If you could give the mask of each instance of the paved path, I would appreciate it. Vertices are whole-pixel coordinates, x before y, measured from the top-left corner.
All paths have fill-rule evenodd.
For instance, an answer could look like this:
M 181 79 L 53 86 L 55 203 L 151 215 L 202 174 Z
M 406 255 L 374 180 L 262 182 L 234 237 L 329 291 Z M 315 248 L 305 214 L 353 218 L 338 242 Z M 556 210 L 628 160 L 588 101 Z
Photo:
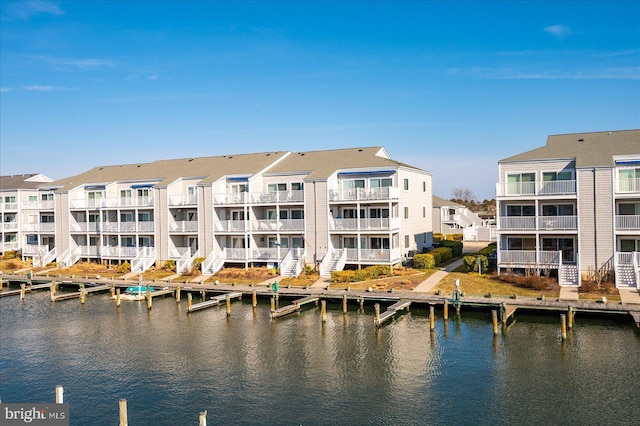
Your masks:
M 432 290 L 448 273 L 456 269 L 463 264 L 463 259 L 460 259 L 448 265 L 444 268 L 436 272 L 430 276 L 424 281 L 417 286 L 413 291 L 416 292 L 428 292 Z
M 619 288 L 621 289 L 618 289 L 621 299 L 622 303 L 627 304 L 625 303 L 634 304 L 640 304 L 640 294 L 637 289 L 625 289 Z
M 578 301 L 579 299 L 579 294 L 578 287 L 560 287 L 560 292 L 559 299 L 562 300 L 569 300 Z

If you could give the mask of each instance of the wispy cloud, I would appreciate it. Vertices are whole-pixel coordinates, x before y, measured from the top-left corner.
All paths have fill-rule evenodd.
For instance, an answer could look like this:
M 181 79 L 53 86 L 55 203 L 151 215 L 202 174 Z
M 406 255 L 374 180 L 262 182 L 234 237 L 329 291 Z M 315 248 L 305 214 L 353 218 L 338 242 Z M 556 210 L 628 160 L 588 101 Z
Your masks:
M 526 79 L 582 79 L 601 80 L 605 79 L 614 80 L 640 80 L 640 67 L 627 67 L 609 68 L 584 72 L 553 70 L 541 72 L 524 71 L 510 68 L 494 68 L 472 67 L 463 69 L 457 68 L 452 68 L 448 70 L 449 75 L 462 76 L 483 79 L 505 80 Z
M 64 15 L 64 11 L 59 8 L 55 3 L 49 1 L 39 0 L 26 0 L 22 1 L 15 1 L 8 4 L 4 18 L 9 19 L 15 19 L 26 20 L 36 15 L 46 14 L 59 16 Z
M 554 25 L 548 26 L 544 28 L 544 31 L 554 36 L 558 37 L 562 37 L 567 36 L 573 34 L 573 31 L 568 27 L 564 25 L 560 24 L 558 24 Z
M 102 102 L 111 103 L 131 103 L 144 102 L 167 101 L 172 101 L 184 99 L 192 99 L 207 98 L 211 95 L 203 94 L 194 94 L 192 95 L 186 94 L 184 95 L 170 95 L 148 96 L 137 96 L 117 98 L 106 99 Z
M 66 58 L 45 56 L 35 55 L 31 55 L 32 58 L 45 63 L 53 67 L 64 68 L 72 68 L 84 70 L 90 70 L 100 68 L 115 68 L 116 64 L 112 61 L 104 59 L 88 58 Z
M 640 54 L 640 49 L 626 49 L 628 50 L 624 50 L 609 52 L 600 53 L 591 55 L 592 57 L 601 58 L 615 57 L 626 56 L 636 55 Z
M 12 88 L 8 87 L 1 87 L 0 90 L 0 92 L 8 92 L 13 90 Z
M 30 85 L 26 86 L 22 86 L 19 90 L 25 91 L 44 92 L 60 91 L 73 90 L 77 90 L 76 88 L 70 87 L 61 86 L 47 85 Z M 10 89 L 13 90 L 15 89 Z

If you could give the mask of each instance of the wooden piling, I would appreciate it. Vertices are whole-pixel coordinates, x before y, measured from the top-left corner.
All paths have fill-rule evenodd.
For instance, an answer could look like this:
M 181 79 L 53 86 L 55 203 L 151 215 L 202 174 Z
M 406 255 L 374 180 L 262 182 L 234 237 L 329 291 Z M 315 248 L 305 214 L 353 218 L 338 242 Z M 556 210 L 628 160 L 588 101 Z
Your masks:
M 56 404 L 63 404 L 63 399 L 64 401 L 63 395 L 64 389 L 63 391 L 63 386 L 59 385 L 57 385 L 55 389 L 55 392 Z
M 199 426 L 206 426 L 207 424 L 206 418 L 207 416 L 207 412 L 206 410 L 204 411 L 199 413 Z
M 275 311 L 275 299 L 272 295 L 270 302 L 271 303 L 270 307 L 270 311 L 273 312 Z
M 376 303 L 374 306 L 375 312 L 375 324 L 379 324 L 380 316 L 380 304 Z
M 147 287 L 146 298 L 147 303 L 147 307 L 149 310 L 152 309 L 152 298 L 151 294 L 150 287 Z
M 574 314 L 573 309 L 570 305 L 568 308 L 567 318 L 568 320 L 568 328 L 570 331 L 573 327 L 573 318 Z
M 448 300 L 445 300 L 444 303 L 444 308 L 443 306 L 444 311 L 443 313 L 443 317 L 445 321 L 448 320 Z
M 325 323 L 327 318 L 326 311 L 326 302 L 323 298 L 323 300 L 321 300 L 321 312 L 322 322 Z
M 456 307 L 456 315 L 459 316 L 460 316 L 461 305 L 459 304 L 457 304 Z
M 80 291 L 80 300 L 81 304 L 84 304 L 85 302 L 85 298 L 86 292 L 84 286 L 81 286 Z
M 57 286 L 55 281 L 52 281 L 52 286 L 51 284 L 50 291 L 51 301 L 53 302 L 55 301 L 55 297 L 56 289 Z
M 364 310 L 364 299 L 360 299 L 359 301 L 360 305 L 360 310 Z
M 499 331 L 498 326 L 498 317 L 497 312 L 496 310 L 492 310 L 492 314 L 493 332 L 494 336 L 498 335 Z
M 128 426 L 127 409 L 127 400 L 123 398 L 124 399 L 120 399 L 119 404 L 119 413 L 120 421 L 119 426 Z
M 188 310 L 190 310 L 192 306 L 192 294 L 190 293 L 188 293 L 187 300 L 187 306 Z
M 231 300 L 229 295 L 227 295 L 226 298 L 226 310 L 227 316 L 230 316 L 231 314 Z
M 110 291 L 110 296 L 113 298 L 115 295 L 115 286 L 112 285 Z
M 348 311 L 348 307 L 347 294 L 343 295 L 343 312 L 345 315 Z
M 21 285 L 20 300 L 24 300 L 25 298 L 26 286 L 23 282 Z
M 435 309 L 434 305 L 430 305 L 429 310 L 430 328 L 430 330 L 434 330 L 435 328 Z
M 201 290 L 201 296 L 203 301 L 207 300 L 206 299 L 206 292 L 203 290 Z
M 119 307 L 120 307 L 121 301 L 121 290 L 118 288 L 116 291 L 116 306 Z
M 1 278 L 0 280 L 0 290 L 4 289 L 3 288 L 4 282 Z
M 252 293 L 252 307 L 254 307 L 254 309 L 257 305 L 257 292 L 255 289 Z
M 563 341 L 567 339 L 566 317 L 566 315 L 565 314 L 561 314 L 560 316 L 561 322 L 561 333 L 562 339 Z
M 181 299 L 181 289 L 179 285 L 178 285 L 176 289 L 176 293 L 175 294 L 176 298 L 176 302 L 179 303 L 180 303 Z

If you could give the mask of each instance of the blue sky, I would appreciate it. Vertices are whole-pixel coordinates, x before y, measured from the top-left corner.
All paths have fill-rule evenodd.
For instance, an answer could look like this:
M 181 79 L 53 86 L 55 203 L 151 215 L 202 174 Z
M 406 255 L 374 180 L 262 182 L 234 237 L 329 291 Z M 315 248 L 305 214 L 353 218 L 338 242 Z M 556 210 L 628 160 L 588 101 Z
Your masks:
M 41 172 L 57 180 L 100 165 L 146 162 L 160 159 L 284 150 L 294 151 L 383 145 L 393 158 L 434 173 L 434 193 L 449 199 L 455 187 L 470 188 L 480 200 L 495 197 L 497 160 L 544 145 L 549 134 L 630 129 L 640 128 L 640 1 L 572 2 L 434 2 L 329 2 L 13 1 L 1 0 L 0 7 L 0 175 Z

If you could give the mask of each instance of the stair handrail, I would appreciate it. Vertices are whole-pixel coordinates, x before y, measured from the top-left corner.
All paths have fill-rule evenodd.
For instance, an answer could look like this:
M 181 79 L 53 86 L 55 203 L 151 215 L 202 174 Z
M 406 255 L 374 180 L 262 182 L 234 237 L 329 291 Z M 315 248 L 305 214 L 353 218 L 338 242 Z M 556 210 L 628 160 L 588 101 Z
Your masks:
M 290 248 L 287 253 L 280 263 L 280 274 L 284 276 L 286 276 L 288 270 L 291 265 L 292 259 L 292 251 Z

